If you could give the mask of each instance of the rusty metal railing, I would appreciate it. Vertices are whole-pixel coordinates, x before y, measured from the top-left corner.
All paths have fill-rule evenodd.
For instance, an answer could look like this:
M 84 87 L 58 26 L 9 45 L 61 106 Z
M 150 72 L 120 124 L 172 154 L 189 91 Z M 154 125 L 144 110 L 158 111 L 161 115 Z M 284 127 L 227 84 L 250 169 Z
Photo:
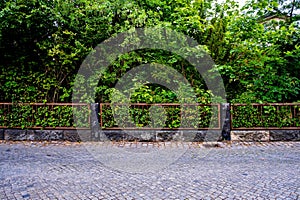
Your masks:
M 254 103 L 252 104 L 235 104 L 231 105 L 231 118 L 230 122 L 231 126 L 231 130 L 266 130 L 295 129 L 300 129 L 300 103 L 274 103 L 262 104 Z
M 103 129 L 113 130 L 114 129 L 137 130 L 203 130 L 212 129 L 221 130 L 221 125 L 220 104 L 195 104 L 163 103 L 156 103 L 154 104 L 140 103 L 120 104 L 100 103 L 99 115 L 100 121 L 100 127 Z M 152 106 L 161 108 L 159 113 L 155 112 L 157 121 L 156 124 L 151 119 L 149 110 Z M 119 118 L 122 122 L 116 122 L 115 117 Z M 167 116 L 165 120 L 161 119 L 163 115 Z M 112 104 L 116 111 L 113 112 Z M 213 119 L 211 124 L 210 119 Z
M 0 103 L 0 128 L 16 128 L 45 129 L 90 129 L 90 104 L 84 103 Z M 76 120 L 74 120 L 73 113 L 74 112 L 78 114 L 75 114 Z
M 118 129 L 139 130 L 156 129 L 163 130 L 194 130 L 221 129 L 221 114 L 220 104 L 186 104 L 172 103 L 150 104 L 143 103 L 119 104 L 113 104 L 115 109 L 119 109 L 120 113 L 113 111 L 111 103 L 99 103 L 99 124 L 102 129 Z M 0 103 L 0 128 L 21 128 L 44 129 L 90 129 L 91 120 L 91 109 L 90 104 L 84 103 Z M 272 130 L 283 129 L 300 129 L 300 103 L 272 103 L 268 104 L 232 104 L 230 107 L 231 112 L 230 119 L 231 130 L 264 130 L 268 129 Z M 115 117 L 122 119 L 128 118 L 132 123 L 117 124 Z M 156 121 L 151 120 L 150 111 L 151 107 L 156 107 L 160 109 L 154 111 Z M 78 113 L 74 122 L 73 114 L 74 110 Z M 127 106 L 128 108 L 125 114 L 122 109 Z M 166 119 L 159 118 L 164 115 Z

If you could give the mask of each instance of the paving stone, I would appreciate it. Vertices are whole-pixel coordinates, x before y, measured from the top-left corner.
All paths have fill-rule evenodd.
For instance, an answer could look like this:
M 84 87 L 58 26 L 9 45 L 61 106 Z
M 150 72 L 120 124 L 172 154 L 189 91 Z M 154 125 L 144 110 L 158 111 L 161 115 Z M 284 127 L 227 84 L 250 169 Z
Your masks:
M 85 145 L 96 145 L 92 142 L 84 144 L 80 143 L 56 142 L 47 143 L 43 142 L 1 142 L 0 147 L 0 199 L 137 199 L 272 199 L 299 199 L 300 189 L 299 177 L 300 171 L 300 142 L 249 143 L 240 143 L 223 144 L 222 147 L 205 147 L 200 144 L 186 149 L 184 154 L 165 168 L 155 171 L 150 171 L 142 173 L 129 173 L 106 167 L 101 160 L 95 159 L 87 149 Z M 127 149 L 136 156 L 140 155 L 140 150 L 146 151 L 153 150 L 162 151 L 176 150 L 176 144 L 168 143 L 157 145 L 151 145 L 124 143 Z M 128 158 L 122 161 L 128 163 L 135 161 Z M 121 159 L 120 154 L 111 154 L 117 157 Z M 191 144 L 184 144 L 187 148 Z M 161 159 L 157 156 L 157 162 Z

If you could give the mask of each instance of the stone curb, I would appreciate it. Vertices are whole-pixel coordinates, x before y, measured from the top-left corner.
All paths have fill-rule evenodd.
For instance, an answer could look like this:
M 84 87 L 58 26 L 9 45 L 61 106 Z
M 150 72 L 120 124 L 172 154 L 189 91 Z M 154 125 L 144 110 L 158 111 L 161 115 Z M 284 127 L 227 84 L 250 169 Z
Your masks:
M 300 130 L 274 130 L 258 131 L 252 130 L 254 131 L 231 131 L 231 140 L 234 141 L 254 142 L 277 141 L 300 141 Z

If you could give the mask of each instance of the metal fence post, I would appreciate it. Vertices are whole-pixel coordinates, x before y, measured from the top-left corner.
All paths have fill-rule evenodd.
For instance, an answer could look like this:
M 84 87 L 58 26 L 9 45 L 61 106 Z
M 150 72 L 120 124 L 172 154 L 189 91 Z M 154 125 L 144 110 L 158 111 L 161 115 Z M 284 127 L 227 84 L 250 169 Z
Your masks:
M 232 139 L 230 137 L 230 130 L 231 132 L 230 123 L 230 103 L 222 103 L 221 106 L 221 116 L 222 122 L 221 120 L 222 133 L 222 137 L 224 140 L 228 140 Z
M 90 114 L 91 120 L 90 119 L 91 123 L 91 127 L 90 127 L 91 129 L 92 139 L 99 139 L 100 126 L 99 125 L 99 103 L 92 103 L 90 104 L 91 112 L 91 116 Z

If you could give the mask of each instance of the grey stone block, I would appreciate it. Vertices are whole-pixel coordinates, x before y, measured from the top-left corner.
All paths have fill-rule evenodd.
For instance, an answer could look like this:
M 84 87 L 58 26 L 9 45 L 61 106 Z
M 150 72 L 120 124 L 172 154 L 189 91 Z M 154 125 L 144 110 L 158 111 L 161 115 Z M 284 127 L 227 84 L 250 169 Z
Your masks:
M 107 140 L 116 141 L 121 141 L 125 139 L 125 137 L 124 133 L 120 130 L 106 130 L 102 132 L 105 134 L 105 135 L 107 139 Z
M 151 130 L 142 130 L 144 131 L 136 130 L 125 130 L 127 131 L 119 130 L 103 130 L 99 132 L 99 139 L 101 140 L 120 141 L 124 140 L 129 141 L 155 141 L 155 131 Z M 102 137 L 101 135 L 102 133 Z
M 204 141 L 210 142 L 214 142 L 221 141 L 223 140 L 222 131 L 223 130 L 208 130 L 206 131 L 202 131 L 206 134 L 205 135 Z
M 131 130 L 129 131 L 122 131 L 122 132 L 124 135 L 124 139 L 130 141 L 155 141 L 155 137 L 156 131 L 152 130 L 142 130 L 144 131 L 138 130 Z
M 173 133 L 173 135 L 168 135 L 168 137 L 172 137 L 172 140 L 175 141 L 195 142 L 216 141 L 221 141 L 222 139 L 222 131 L 220 130 L 183 130 Z
M 273 130 L 271 131 L 270 132 L 270 141 L 300 141 L 300 130 Z
M 35 132 L 34 130 L 35 140 L 39 140 L 37 141 L 44 140 L 62 140 L 64 139 L 63 135 L 63 131 L 61 130 L 35 130 Z
M 78 130 L 65 130 L 63 133 L 63 139 L 67 141 L 73 142 L 77 142 L 81 141 L 81 139 L 77 131 Z
M 78 136 L 79 136 L 81 141 L 86 141 L 86 142 L 94 140 L 92 138 L 92 131 L 88 129 L 86 130 L 77 130 Z
M 94 130 L 81 130 L 79 135 L 82 141 L 100 141 L 115 140 L 117 138 L 118 141 L 120 136 L 121 139 L 122 138 L 123 138 L 120 131 L 118 130 L 99 130 L 95 132 Z
M 193 141 L 196 142 L 204 142 L 206 137 L 206 131 L 197 131 L 197 132 Z
M 189 130 L 182 130 L 178 133 L 181 133 L 174 136 L 174 139 L 176 142 L 178 137 L 179 141 L 190 142 L 200 141 L 204 141 L 205 139 L 206 131 Z
M 180 136 L 177 135 L 179 134 L 178 131 L 165 131 L 161 130 L 163 131 L 156 131 L 156 133 L 155 140 L 158 141 L 173 141 L 174 138 L 178 138 L 176 139 L 178 140 Z
M 33 141 L 35 140 L 35 137 L 34 130 L 27 130 L 26 132 L 26 136 L 27 136 L 26 140 Z
M 138 134 L 133 133 L 133 134 L 131 133 L 128 135 L 133 136 L 135 137 L 133 138 L 137 138 L 141 141 L 155 141 L 156 135 L 155 137 L 156 133 L 155 131 L 148 130 L 146 131 L 140 131 L 136 133 Z
M 156 140 L 159 141 L 176 141 L 195 142 L 214 141 L 221 141 L 222 139 L 222 131 L 220 130 L 182 130 L 178 131 L 158 131 L 156 136 Z
M 182 131 L 176 131 L 173 136 L 172 139 L 172 141 L 187 141 L 192 140 L 195 136 L 195 134 L 184 134 L 184 132 Z
M 27 132 L 26 130 L 14 129 L 6 129 L 4 132 L 4 138 L 5 140 L 18 141 L 27 140 L 27 136 L 26 132 Z
M 269 131 L 231 131 L 231 140 L 236 141 L 243 141 L 247 142 L 258 141 L 269 141 L 270 135 L 269 136 Z

